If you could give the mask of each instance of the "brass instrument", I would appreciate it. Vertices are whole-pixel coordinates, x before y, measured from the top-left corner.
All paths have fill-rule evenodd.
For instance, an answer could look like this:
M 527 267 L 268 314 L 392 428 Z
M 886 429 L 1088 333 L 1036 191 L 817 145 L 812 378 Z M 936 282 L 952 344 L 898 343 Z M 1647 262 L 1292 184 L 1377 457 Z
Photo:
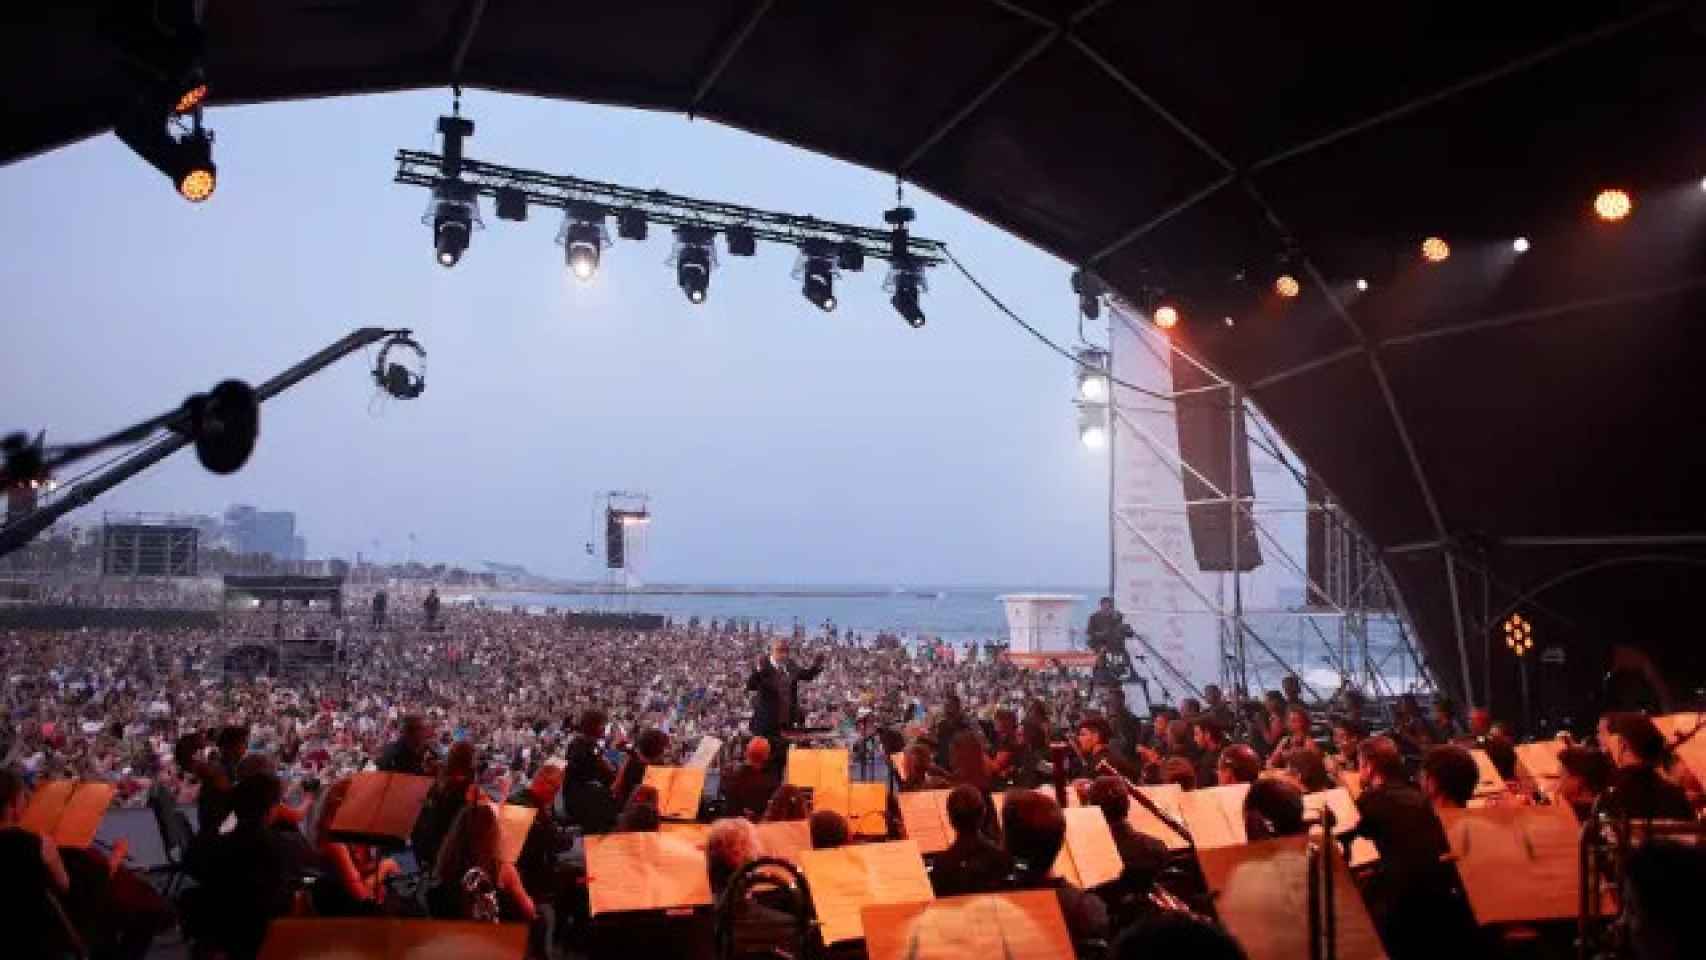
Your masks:
M 1195 843 L 1188 829 L 1164 811 L 1151 799 L 1104 758 L 1099 763 L 1096 769 L 1098 773 L 1116 778 L 1121 782 L 1129 796 L 1185 841 L 1190 850 L 1189 858 L 1194 863 Z M 1202 916 L 1183 899 L 1169 889 L 1158 877 L 1142 895 L 1152 908 L 1160 912 Z

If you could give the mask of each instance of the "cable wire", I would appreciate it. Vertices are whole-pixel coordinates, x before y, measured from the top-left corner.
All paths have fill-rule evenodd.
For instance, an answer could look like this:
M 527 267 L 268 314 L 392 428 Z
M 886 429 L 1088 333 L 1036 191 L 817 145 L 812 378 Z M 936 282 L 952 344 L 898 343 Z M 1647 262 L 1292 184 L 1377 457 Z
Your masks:
M 1170 402 L 1174 401 L 1173 397 L 1128 382 L 1113 376 L 1112 371 L 1091 367 L 1070 351 L 1062 347 L 1018 315 L 1001 301 L 962 264 L 945 245 L 939 245 L 938 250 L 994 307 L 1054 352 L 1073 363 L 1075 367 L 1106 375 L 1110 382 L 1150 398 Z

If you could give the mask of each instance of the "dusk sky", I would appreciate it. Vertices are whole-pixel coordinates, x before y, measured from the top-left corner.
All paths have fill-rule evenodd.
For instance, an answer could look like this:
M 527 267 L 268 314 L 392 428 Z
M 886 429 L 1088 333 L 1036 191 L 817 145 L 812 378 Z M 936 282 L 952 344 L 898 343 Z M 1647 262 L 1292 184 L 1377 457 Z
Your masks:
M 360 325 L 411 326 L 429 353 L 427 395 L 414 403 L 374 402 L 370 355 L 350 357 L 266 405 L 257 453 L 236 477 L 211 477 L 185 452 L 72 517 L 96 524 L 103 509 L 216 513 L 233 501 L 295 511 L 311 556 L 404 558 L 412 532 L 420 560 L 517 562 L 549 575 L 582 577 L 594 493 L 619 488 L 653 495 L 647 580 L 1049 585 L 1102 582 L 1107 565 L 1106 460 L 1077 443 L 1072 368 L 995 311 L 950 265 L 931 274 L 926 329 L 911 331 L 888 305 L 880 264 L 840 279 L 837 311 L 824 315 L 800 296 L 792 250 L 764 244 L 752 260 L 721 256 L 706 305 L 690 306 L 675 285 L 667 231 L 655 228 L 646 244 L 617 241 L 590 286 L 569 279 L 555 238 L 561 214 L 535 208 L 526 224 L 498 221 L 488 202 L 468 255 L 451 271 L 434 263 L 423 190 L 391 184 L 396 148 L 437 149 L 433 122 L 450 104 L 445 90 L 211 110 L 220 180 L 214 199 L 195 207 L 109 134 L 0 169 L 0 215 L 18 228 L 0 271 L 10 299 L 0 360 L 0 429 L 47 429 L 53 441 L 82 440 L 168 408 L 230 375 L 257 383 Z M 463 111 L 479 125 L 467 153 L 481 159 L 878 226 L 893 197 L 892 178 L 701 120 L 468 91 Z M 1013 309 L 1066 345 L 1077 336 L 1067 265 L 915 188 L 907 190 L 919 234 L 942 240 Z

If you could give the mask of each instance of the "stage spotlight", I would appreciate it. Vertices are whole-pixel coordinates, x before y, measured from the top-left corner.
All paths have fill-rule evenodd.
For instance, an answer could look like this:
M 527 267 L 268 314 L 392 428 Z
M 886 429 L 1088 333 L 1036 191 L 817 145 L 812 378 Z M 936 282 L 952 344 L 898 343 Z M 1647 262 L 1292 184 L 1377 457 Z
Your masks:
M 1370 286 L 1369 281 L 1365 278 L 1358 278 L 1355 283 L 1356 289 L 1360 292 L 1367 292 Z
M 1428 236 L 1421 245 L 1421 253 L 1425 260 L 1434 263 L 1444 262 L 1450 255 L 1450 247 L 1443 238 L 1436 236 Z
M 1081 406 L 1079 410 L 1079 437 L 1084 446 L 1093 450 L 1099 450 L 1107 447 L 1108 435 L 1106 421 L 1105 408 L 1098 406 Z
M 572 204 L 566 210 L 564 223 L 556 240 L 565 248 L 565 263 L 578 281 L 587 282 L 594 276 L 599 266 L 601 250 L 608 244 L 604 223 L 605 211 L 595 204 Z
M 600 229 L 595 225 L 586 223 L 575 223 L 568 226 L 565 247 L 566 264 L 578 280 L 587 281 L 596 273 L 599 263 L 601 247 Z
M 448 268 L 456 265 L 470 244 L 472 230 L 481 225 L 476 191 L 471 184 L 456 178 L 440 179 L 434 187 L 423 222 L 430 223 L 433 229 L 436 256 L 440 265 Z
M 1603 189 L 1595 198 L 1594 209 L 1599 218 L 1608 222 L 1619 221 L 1627 217 L 1632 210 L 1632 199 L 1628 193 L 1620 189 Z
M 836 250 L 837 265 L 840 270 L 850 272 L 858 272 L 863 270 L 865 256 L 863 248 L 851 240 L 845 240 L 837 245 Z
M 890 272 L 884 283 L 884 289 L 892 293 L 891 304 L 894 308 L 913 329 L 925 327 L 926 317 L 920 305 L 920 293 L 928 288 L 923 266 L 909 254 L 901 253 L 892 260 Z
M 683 226 L 675 229 L 677 240 L 674 255 L 678 284 L 689 301 L 695 304 L 702 304 L 707 298 L 710 274 L 715 260 L 711 244 L 713 233 L 708 227 Z
M 1078 369 L 1077 374 L 1079 399 L 1086 403 L 1105 403 L 1109 396 L 1110 383 L 1108 372 L 1108 353 L 1098 348 L 1085 348 L 1077 351 Z
M 833 262 L 826 256 L 814 256 L 806 257 L 803 264 L 802 273 L 803 278 L 802 293 L 806 299 L 825 312 L 833 311 L 837 305 L 834 290 L 835 267 Z
M 756 245 L 756 238 L 753 230 L 750 226 L 742 225 L 737 225 L 726 228 L 725 233 L 725 240 L 729 254 L 733 256 L 749 257 L 755 255 Z
M 1528 252 L 1531 245 L 1529 240 L 1524 236 L 1517 236 L 1512 243 L 1512 248 L 1514 252 L 1520 254 Z
M 1276 280 L 1274 286 L 1275 292 L 1282 298 L 1290 299 L 1298 296 L 1301 288 L 1297 280 L 1289 274 L 1282 274 Z
M 1163 304 L 1153 311 L 1152 318 L 1155 325 L 1163 330 L 1175 328 L 1179 321 L 1179 314 L 1176 308 L 1169 304 Z
M 205 201 L 214 193 L 217 182 L 217 169 L 211 158 L 211 136 L 205 131 L 197 130 L 178 143 L 176 148 L 177 162 L 174 178 L 177 189 L 185 199 L 197 203 Z
M 1699 186 L 1702 191 L 1706 193 L 1706 177 L 1703 177 L 1700 182 Z
M 212 195 L 217 185 L 217 171 L 212 159 L 212 133 L 201 127 L 198 115 L 192 117 L 191 129 L 181 137 L 175 137 L 168 131 L 167 118 L 155 106 L 141 109 L 115 127 L 115 134 L 139 156 L 168 177 L 181 196 L 192 202 L 203 202 Z

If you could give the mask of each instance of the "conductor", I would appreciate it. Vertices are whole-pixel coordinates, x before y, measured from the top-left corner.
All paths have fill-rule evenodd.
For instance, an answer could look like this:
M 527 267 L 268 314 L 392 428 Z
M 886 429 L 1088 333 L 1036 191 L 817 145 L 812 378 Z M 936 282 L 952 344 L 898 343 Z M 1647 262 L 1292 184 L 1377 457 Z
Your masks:
M 789 659 L 789 641 L 779 637 L 772 642 L 770 654 L 759 659 L 756 670 L 747 679 L 746 689 L 753 694 L 753 715 L 750 727 L 752 734 L 770 739 L 774 747 L 783 730 L 802 726 L 804 719 L 799 703 L 798 683 L 814 680 L 823 668 L 823 658 L 820 654 L 809 667 L 801 667 Z

